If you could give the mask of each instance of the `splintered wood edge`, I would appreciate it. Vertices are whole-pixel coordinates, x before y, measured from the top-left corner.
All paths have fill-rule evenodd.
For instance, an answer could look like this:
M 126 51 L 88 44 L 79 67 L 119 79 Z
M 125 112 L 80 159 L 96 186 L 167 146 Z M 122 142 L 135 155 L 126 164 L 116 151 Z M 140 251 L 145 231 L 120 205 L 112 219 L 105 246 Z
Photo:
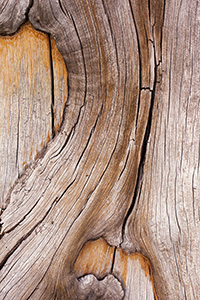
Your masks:
M 128 260 L 134 261 L 137 260 L 140 262 L 141 269 L 144 271 L 146 278 L 147 276 L 152 284 L 154 299 L 158 300 L 154 284 L 152 267 L 149 259 L 140 253 L 136 252 L 134 253 L 128 254 L 125 250 L 111 246 L 107 243 L 105 239 L 101 238 L 93 241 L 89 241 L 85 243 L 78 256 L 75 262 L 74 267 L 74 271 L 75 275 L 79 278 L 89 274 L 95 275 L 98 279 L 102 279 L 109 274 L 113 274 L 123 285 L 127 289 L 128 269 Z M 115 267 L 117 262 L 120 266 L 120 271 Z M 118 262 L 115 261 L 118 260 Z

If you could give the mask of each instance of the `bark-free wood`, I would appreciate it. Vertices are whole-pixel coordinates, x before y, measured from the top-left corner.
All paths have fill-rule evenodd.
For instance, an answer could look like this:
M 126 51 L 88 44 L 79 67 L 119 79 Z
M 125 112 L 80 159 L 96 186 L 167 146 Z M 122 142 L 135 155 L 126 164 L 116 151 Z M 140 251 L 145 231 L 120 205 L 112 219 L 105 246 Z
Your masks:
M 1 251 L 0 253 L 2 297 L 6 299 L 88 299 L 88 281 L 92 292 L 98 297 L 98 289 L 102 290 L 102 284 L 93 276 L 77 279 L 74 272 L 74 264 L 82 247 L 87 241 L 103 237 L 111 245 L 124 248 L 129 252 L 138 251 L 150 259 L 158 298 L 165 300 L 188 299 L 198 299 L 199 295 L 199 224 L 199 126 L 199 12 L 198 1 L 148 0 L 106 0 L 35 0 L 29 3 L 22 0 L 10 2 L 3 1 L 4 9 L 0 8 L 0 34 L 10 33 L 20 25 L 27 15 L 34 27 L 51 35 L 64 59 L 68 73 L 68 96 L 60 132 L 48 143 L 46 151 L 26 172 L 13 188 L 8 200 L 9 204 L 2 215 Z M 110 275 L 105 279 L 108 284 L 108 288 L 102 297 L 113 300 L 110 287 L 119 292 L 123 286 Z M 19 18 L 12 18 L 17 7 Z M 135 263 L 129 262 L 128 267 Z

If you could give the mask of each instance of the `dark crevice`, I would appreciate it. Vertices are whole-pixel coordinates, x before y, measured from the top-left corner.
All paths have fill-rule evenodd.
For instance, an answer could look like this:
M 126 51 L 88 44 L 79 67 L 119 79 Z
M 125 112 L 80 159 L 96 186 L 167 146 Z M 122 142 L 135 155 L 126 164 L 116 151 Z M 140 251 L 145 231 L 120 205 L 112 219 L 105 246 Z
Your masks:
M 58 203 L 65 194 L 70 187 L 72 186 L 76 179 L 76 177 L 67 187 L 63 192 L 59 198 L 57 200 L 56 198 L 56 203 Z
M 109 273 L 113 274 L 114 267 L 116 254 L 117 247 L 115 245 L 113 256 L 111 268 L 111 272 Z
M 125 230 L 126 224 L 128 219 L 132 212 L 135 205 L 137 199 L 140 197 L 142 185 L 142 180 L 144 171 L 144 167 L 146 156 L 147 147 L 151 129 L 152 119 L 153 110 L 155 97 L 155 93 L 157 81 L 157 69 L 156 60 L 155 43 L 154 46 L 154 75 L 155 73 L 153 89 L 152 92 L 150 89 L 151 95 L 151 104 L 150 106 L 148 120 L 146 128 L 142 146 L 141 151 L 140 161 L 138 169 L 138 173 L 136 183 L 134 194 L 131 205 L 130 206 L 128 210 L 124 219 L 124 222 L 122 226 L 122 244 L 124 240 Z
M 29 3 L 29 4 L 25 13 L 26 18 L 26 22 L 28 20 L 28 16 L 29 12 L 33 5 L 34 1 L 35 0 L 30 0 Z
M 50 68 L 50 72 L 51 88 L 51 116 L 52 124 L 51 122 L 52 130 L 52 139 L 55 135 L 55 129 L 54 122 L 55 118 L 54 113 L 54 106 L 55 102 L 54 95 L 54 73 L 53 64 L 52 51 L 51 38 L 49 34 L 48 33 L 49 47 L 49 52 Z
M 152 88 L 151 90 L 150 87 L 141 87 L 140 91 L 141 90 L 148 90 L 152 92 L 153 92 Z
M 151 0 L 148 0 L 148 5 L 149 19 L 151 25 Z
M 130 150 L 129 150 L 127 155 L 126 158 L 124 166 L 118 178 L 119 181 L 121 177 L 126 168 L 129 157 L 130 153 Z
M 160 43 L 161 55 L 158 65 L 156 62 L 155 37 L 154 39 L 154 28 L 152 27 L 153 40 L 154 56 L 154 81 L 153 90 L 152 90 L 148 87 L 141 87 L 141 76 L 140 79 L 140 92 L 143 88 L 143 90 L 149 90 L 151 93 L 151 102 L 147 124 L 144 138 L 141 150 L 141 154 L 140 161 L 138 169 L 138 173 L 136 183 L 133 199 L 131 204 L 124 219 L 124 221 L 122 227 L 122 240 L 121 245 L 122 245 L 124 241 L 125 231 L 126 226 L 128 218 L 129 218 L 134 208 L 137 199 L 139 199 L 141 194 L 143 181 L 142 180 L 144 171 L 144 167 L 146 156 L 148 141 L 150 136 L 153 112 L 155 97 L 156 86 L 158 82 L 157 77 L 157 70 L 159 66 L 162 61 L 162 34 L 164 22 L 165 8 L 165 0 L 164 0 L 163 15 L 163 22 L 161 28 L 161 41 Z M 131 4 L 129 0 L 130 5 L 136 32 L 138 43 L 138 49 L 140 60 L 140 68 L 141 66 L 141 51 L 139 41 L 139 37 L 137 28 Z M 148 1 L 149 13 L 149 19 L 150 17 L 150 1 Z M 140 70 L 140 77 L 141 75 L 141 68 Z
M 141 156 L 139 165 L 138 169 L 138 173 L 135 190 L 132 202 L 125 217 L 124 222 L 122 228 L 122 243 L 124 239 L 125 230 L 125 227 L 128 219 L 132 212 L 141 189 L 143 174 L 143 170 L 145 162 L 147 146 L 151 128 L 152 118 L 153 109 L 154 103 L 155 94 L 156 78 L 155 78 L 154 82 L 154 86 L 151 98 L 151 104 L 149 114 L 148 121 L 145 134 L 141 151 Z M 155 73 L 156 75 L 156 71 L 155 69 Z
M 65 16 L 66 14 L 64 8 L 60 0 L 58 0 L 58 3 L 61 9 L 64 14 Z

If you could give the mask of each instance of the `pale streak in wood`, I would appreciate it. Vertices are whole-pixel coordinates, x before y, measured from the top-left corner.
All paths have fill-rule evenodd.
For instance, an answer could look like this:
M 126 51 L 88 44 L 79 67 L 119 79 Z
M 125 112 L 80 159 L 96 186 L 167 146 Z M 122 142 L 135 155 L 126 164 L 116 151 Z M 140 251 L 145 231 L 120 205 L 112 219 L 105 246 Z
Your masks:
M 52 82 L 50 64 L 49 41 L 47 35 L 37 32 L 29 23 L 22 27 L 18 33 L 11 37 L 0 37 L 0 63 L 1 67 L 0 80 L 0 163 L 0 207 L 6 207 L 6 196 L 8 191 L 27 165 L 37 157 L 39 151 L 45 147 L 52 136 L 52 117 L 51 113 L 52 91 Z M 55 43 L 52 39 L 52 56 L 54 68 L 54 89 L 55 93 L 54 116 L 54 122 L 55 130 L 58 130 L 62 121 L 65 102 L 67 95 L 67 76 L 64 62 L 56 47 Z
M 113 270 L 113 274 L 123 282 L 125 286 L 125 295 L 124 300 L 138 300 L 142 299 L 151 300 L 158 300 L 155 290 L 153 282 L 153 277 L 151 267 L 149 260 L 142 255 L 138 253 L 134 253 L 130 254 L 126 253 L 123 249 L 118 248 L 116 252 Z
M 41 150 L 46 140 L 51 134 L 51 81 L 49 57 L 49 52 L 48 37 L 41 33 L 36 32 L 29 25 L 25 25 L 17 34 L 12 37 L 2 37 L 0 40 L 0 62 L 1 66 L 0 81 L 0 104 L 2 108 L 0 118 L 0 136 L 1 140 L 0 158 L 1 164 L 0 181 L 1 201 L 3 207 L 5 198 L 9 189 L 20 174 L 26 164 L 33 160 L 39 150 Z

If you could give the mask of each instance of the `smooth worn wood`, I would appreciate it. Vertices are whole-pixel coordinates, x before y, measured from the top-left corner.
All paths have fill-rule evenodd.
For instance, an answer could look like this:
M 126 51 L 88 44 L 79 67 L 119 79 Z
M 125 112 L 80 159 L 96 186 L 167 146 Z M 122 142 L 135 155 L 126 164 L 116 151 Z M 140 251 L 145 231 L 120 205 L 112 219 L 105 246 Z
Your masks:
M 13 33 L 27 17 L 35 28 L 51 35 L 66 64 L 68 92 L 64 108 L 58 105 L 63 114 L 61 128 L 37 159 L 14 185 L 7 199 L 7 206 L 1 216 L 1 246 L 0 257 L 1 295 L 3 299 L 96 299 L 113 299 L 113 294 L 130 299 L 132 281 L 144 279 L 146 271 L 135 276 L 132 270 L 138 267 L 138 259 L 133 259 L 132 252 L 139 252 L 138 257 L 147 257 L 151 264 L 146 290 L 146 298 L 151 297 L 154 287 L 151 283 L 153 273 L 155 288 L 159 300 L 199 299 L 199 234 L 200 230 L 199 207 L 199 134 L 200 130 L 199 115 L 199 10 L 198 1 L 148 0 L 34 0 L 29 2 L 24 0 L 10 2 L 4 0 L 0 7 L 0 34 Z M 102 237 L 116 249 L 113 255 L 115 275 L 109 273 L 101 282 L 92 274 L 78 278 L 74 271 L 74 265 L 85 242 Z M 125 279 L 123 272 L 126 261 L 129 276 Z M 128 254 L 121 265 L 121 257 L 124 253 L 123 248 Z M 120 275 L 127 284 L 120 283 Z M 53 68 L 50 58 L 51 72 Z

